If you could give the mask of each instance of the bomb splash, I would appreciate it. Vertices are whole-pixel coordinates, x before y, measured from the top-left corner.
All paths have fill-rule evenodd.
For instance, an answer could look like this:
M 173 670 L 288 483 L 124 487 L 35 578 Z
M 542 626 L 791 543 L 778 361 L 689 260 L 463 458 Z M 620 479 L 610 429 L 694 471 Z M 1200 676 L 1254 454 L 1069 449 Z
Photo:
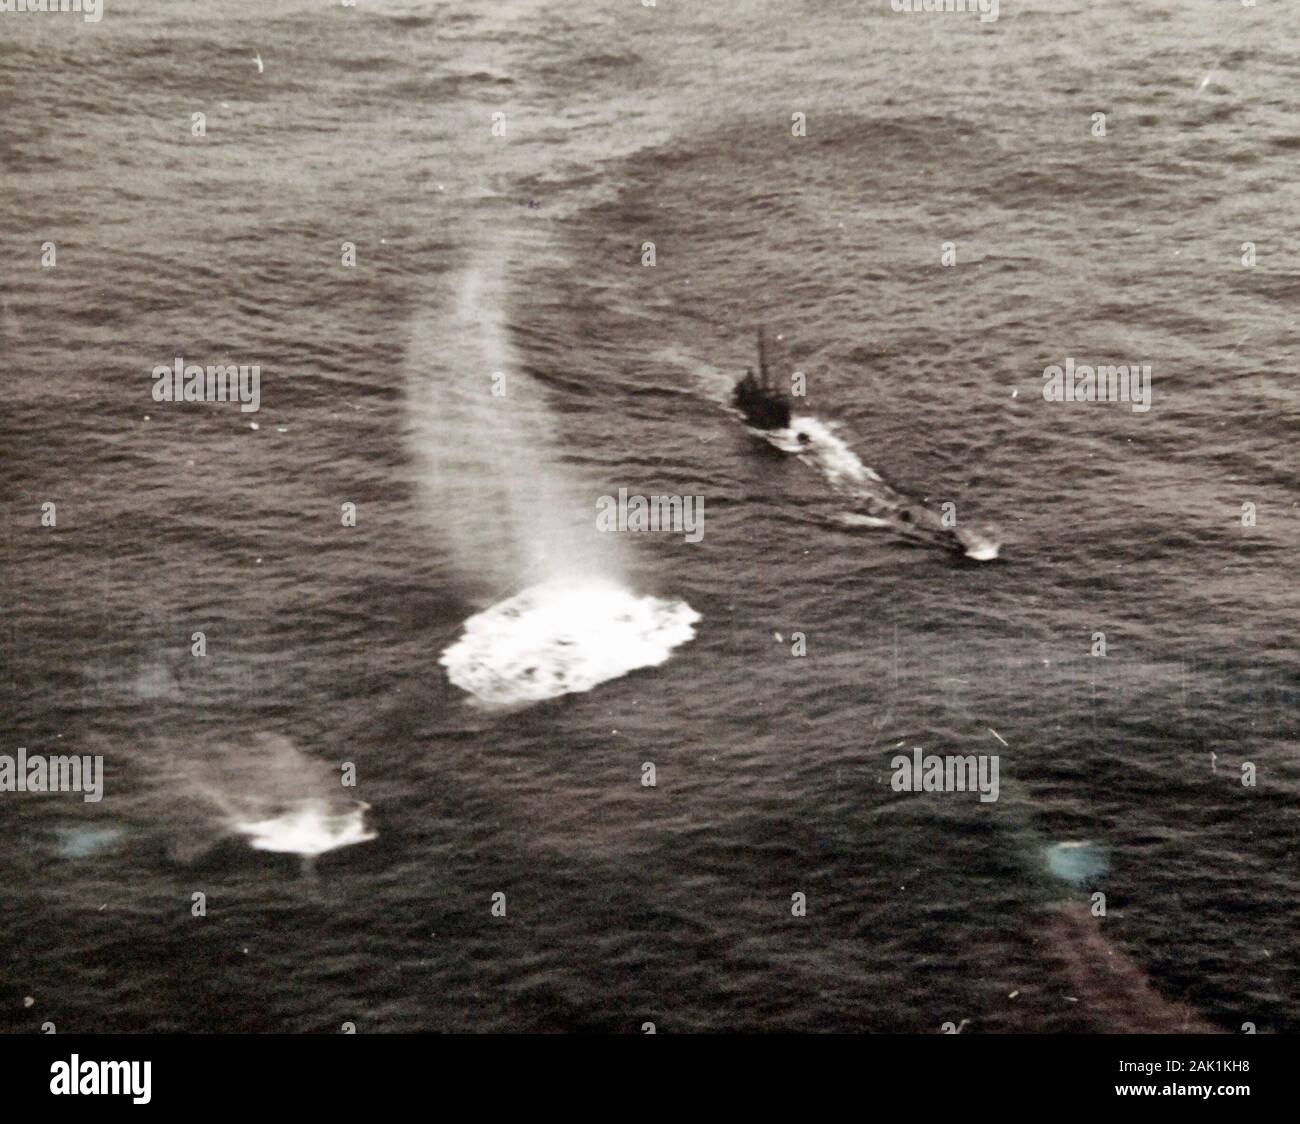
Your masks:
M 430 531 L 444 547 L 460 592 L 486 602 L 508 592 L 509 596 L 466 620 L 464 635 L 444 651 L 440 660 L 451 682 L 483 706 L 519 706 L 590 689 L 637 669 L 664 664 L 676 647 L 692 638 L 698 615 L 685 602 L 638 595 L 626 580 L 621 536 L 600 532 L 592 515 L 594 490 L 584 488 L 561 459 L 544 386 L 527 372 L 512 346 L 506 320 L 508 245 L 500 243 L 478 255 L 454 279 L 441 316 L 416 326 L 410 345 L 409 431 Z
M 463 637 L 444 652 L 441 661 L 452 682 L 488 706 L 509 706 L 536 702 L 566 694 L 583 692 L 640 668 L 657 666 L 669 660 L 673 649 L 692 638 L 699 615 L 684 602 L 636 596 L 616 586 L 547 584 L 533 587 L 467 620 Z
M 186 845 L 177 849 L 180 854 L 201 854 L 221 839 L 240 836 L 255 850 L 298 854 L 309 860 L 327 852 L 377 838 L 365 821 L 368 805 L 342 791 L 338 772 L 326 763 L 307 754 L 286 737 L 276 734 L 259 734 L 238 745 L 220 744 L 210 747 L 202 757 L 186 758 L 177 763 L 185 788 L 195 800 L 196 808 L 205 805 L 216 812 L 215 822 L 207 823 L 197 814 L 190 824 Z

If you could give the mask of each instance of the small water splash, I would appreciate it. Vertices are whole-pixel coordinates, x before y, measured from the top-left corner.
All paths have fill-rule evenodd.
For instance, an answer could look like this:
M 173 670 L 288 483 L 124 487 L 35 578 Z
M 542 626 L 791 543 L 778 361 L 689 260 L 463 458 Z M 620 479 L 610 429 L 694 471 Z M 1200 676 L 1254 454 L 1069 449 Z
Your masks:
M 343 847 L 377 839 L 377 833 L 368 829 L 364 817 L 370 806 L 359 800 L 308 798 L 261 819 L 237 821 L 233 824 L 234 831 L 249 837 L 249 846 L 257 850 L 313 857 Z
M 235 743 L 210 744 L 202 754 L 171 759 L 169 771 L 177 774 L 177 782 L 167 785 L 173 801 L 179 795 L 195 810 L 171 850 L 175 856 L 192 861 L 234 836 L 244 838 L 253 850 L 297 854 L 310 859 L 323 853 L 378 838 L 366 823 L 367 804 L 342 790 L 338 769 L 304 751 L 284 735 L 260 733 Z

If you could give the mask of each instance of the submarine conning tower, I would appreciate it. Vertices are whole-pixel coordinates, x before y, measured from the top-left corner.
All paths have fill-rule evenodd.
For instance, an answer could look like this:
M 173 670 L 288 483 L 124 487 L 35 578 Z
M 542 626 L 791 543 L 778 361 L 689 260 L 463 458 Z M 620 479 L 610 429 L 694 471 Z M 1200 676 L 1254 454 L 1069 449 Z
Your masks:
M 768 360 L 765 330 L 760 327 L 758 334 L 759 375 L 755 376 L 751 367 L 733 390 L 733 402 L 745 417 L 748 423 L 756 428 L 767 430 L 783 429 L 789 426 L 792 412 L 790 397 L 777 386 L 772 376 Z

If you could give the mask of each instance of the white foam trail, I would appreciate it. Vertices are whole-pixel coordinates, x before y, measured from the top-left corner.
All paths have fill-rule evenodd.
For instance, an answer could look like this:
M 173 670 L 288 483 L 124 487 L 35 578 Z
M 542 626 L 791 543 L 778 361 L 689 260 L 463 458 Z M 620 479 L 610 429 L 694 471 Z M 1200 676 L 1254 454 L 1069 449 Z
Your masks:
M 867 510 L 841 513 L 838 520 L 846 525 L 887 526 L 901 533 L 927 540 L 959 545 L 967 557 L 981 562 L 998 558 L 1000 544 L 990 528 L 978 527 L 945 528 L 935 514 L 883 481 L 875 471 L 865 465 L 849 445 L 835 433 L 833 426 L 811 416 L 793 416 L 787 428 L 761 433 L 773 446 L 793 455 L 818 472 L 836 489 L 851 497 Z
M 871 516 L 855 512 L 840 512 L 835 515 L 836 521 L 845 526 L 858 526 L 872 528 L 886 528 L 891 526 L 890 520 L 884 518 Z
M 686 602 L 639 597 L 615 585 L 548 583 L 530 588 L 467 620 L 464 635 L 444 652 L 440 660 L 452 682 L 487 706 L 514 706 L 585 691 L 637 669 L 663 664 L 677 646 L 692 639 L 699 616 Z
M 256 850 L 314 856 L 339 848 L 375 839 L 378 835 L 366 827 L 364 816 L 369 806 L 361 801 L 341 800 L 307 799 L 273 816 L 258 820 L 238 821 L 233 825 L 236 832 L 250 837 L 250 846 Z
M 793 416 L 787 429 L 772 432 L 771 443 L 786 452 L 795 454 L 805 463 L 817 470 L 835 487 L 855 485 L 877 485 L 882 483 L 881 479 L 873 470 L 866 466 L 848 444 L 835 433 L 831 425 L 811 416 Z M 799 439 L 801 434 L 807 437 L 806 442 Z

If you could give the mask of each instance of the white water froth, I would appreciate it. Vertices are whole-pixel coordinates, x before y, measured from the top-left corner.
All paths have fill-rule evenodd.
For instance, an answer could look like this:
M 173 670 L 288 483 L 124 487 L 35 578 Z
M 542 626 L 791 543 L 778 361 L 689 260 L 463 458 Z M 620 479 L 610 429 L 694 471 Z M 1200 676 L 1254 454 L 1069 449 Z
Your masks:
M 182 821 L 172 850 L 179 858 L 194 859 L 228 837 L 237 835 L 255 850 L 297 854 L 311 858 L 332 850 L 378 838 L 364 820 L 369 805 L 341 791 L 340 776 L 335 767 L 305 751 L 284 735 L 260 733 L 243 737 L 237 742 L 215 742 L 195 751 L 170 755 L 165 766 L 175 779 L 166 786 L 173 804 L 178 796 L 193 812 Z
M 507 589 L 523 591 L 469 618 L 463 636 L 440 656 L 451 682 L 485 707 L 512 707 L 587 690 L 639 668 L 663 664 L 677 646 L 692 638 L 698 616 L 686 603 L 639 596 L 628 590 L 624 539 L 601 531 L 594 517 L 599 488 L 586 480 L 564 452 L 563 437 L 552 414 L 549 391 L 515 349 L 512 311 L 518 291 L 515 276 L 531 277 L 547 248 L 506 229 L 485 233 L 461 269 L 449 274 L 425 313 L 412 325 L 408 347 L 408 439 L 429 529 L 455 588 L 477 605 Z
M 846 442 L 837 435 L 829 424 L 811 416 L 794 416 L 786 429 L 773 431 L 767 435 L 770 442 L 782 451 L 796 455 L 805 463 L 817 470 L 835 487 L 854 485 L 877 485 L 882 483 L 881 478 L 861 461 Z M 799 440 L 802 434 L 807 441 Z
M 999 557 L 1000 545 L 990 528 L 968 527 L 945 529 L 935 516 L 884 482 L 878 474 L 864 464 L 848 444 L 836 434 L 832 426 L 814 417 L 795 416 L 787 428 L 762 433 L 766 440 L 781 451 L 795 455 L 804 463 L 818 472 L 834 487 L 866 506 L 866 512 L 842 512 L 839 518 L 843 524 L 877 527 L 886 526 L 932 540 L 949 539 L 959 545 L 967 557 L 977 561 L 990 561 Z
M 375 839 L 378 835 L 366 827 L 364 816 L 369 806 L 362 801 L 344 800 L 307 799 L 269 818 L 234 822 L 234 831 L 249 837 L 249 845 L 256 850 L 314 856 L 339 848 Z
M 440 660 L 451 682 L 487 706 L 515 706 L 585 691 L 637 669 L 664 664 L 675 648 L 692 639 L 699 614 L 686 603 L 636 595 L 613 584 L 548 582 L 532 587 L 467 619 L 463 636 L 443 652 Z

